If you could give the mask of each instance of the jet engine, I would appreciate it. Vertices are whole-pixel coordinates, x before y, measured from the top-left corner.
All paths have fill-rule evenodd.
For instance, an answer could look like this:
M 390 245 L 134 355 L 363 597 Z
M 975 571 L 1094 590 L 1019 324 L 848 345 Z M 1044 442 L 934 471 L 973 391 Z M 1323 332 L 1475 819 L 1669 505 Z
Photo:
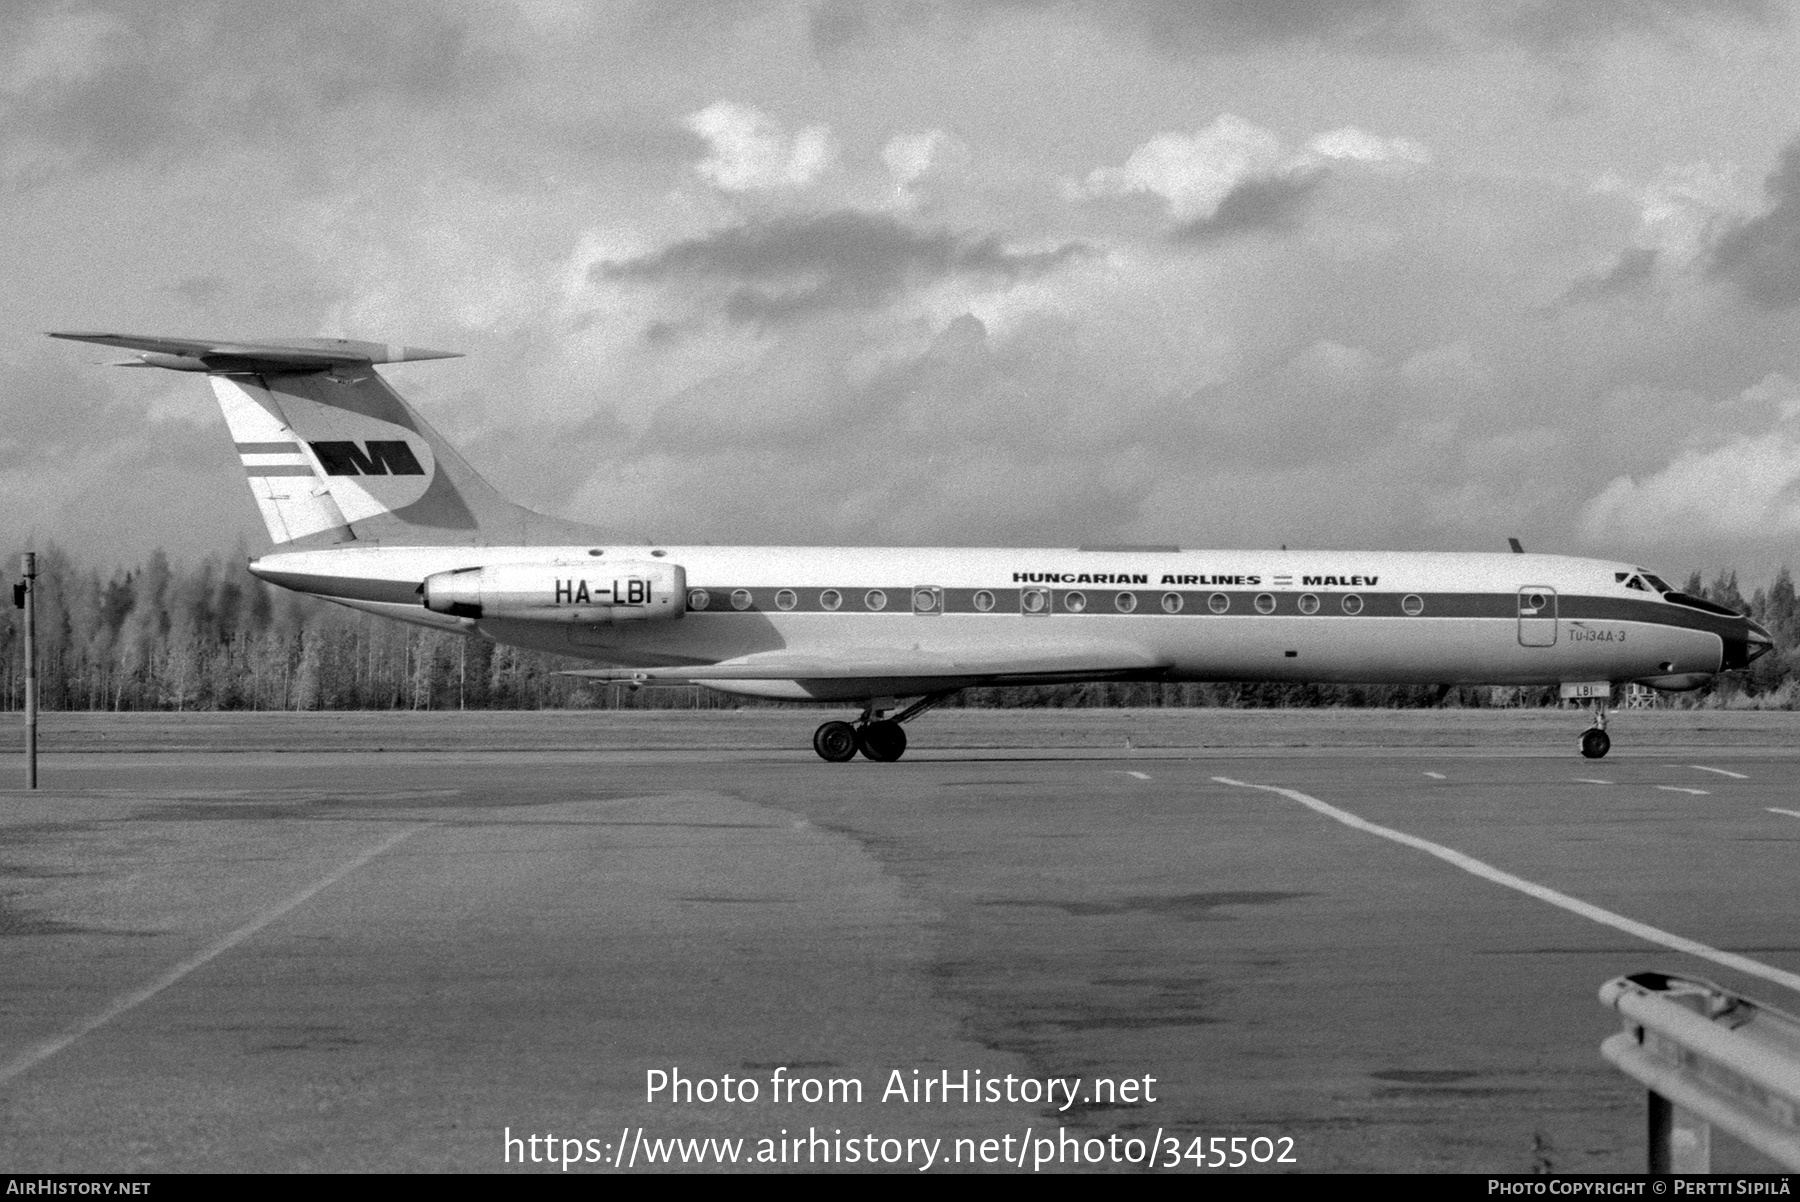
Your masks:
M 532 563 L 491 565 L 436 573 L 423 581 L 424 606 L 435 612 L 476 619 L 499 618 L 568 623 L 586 623 L 678 618 L 685 612 L 685 570 L 679 565 L 656 562 L 614 562 L 561 564 Z

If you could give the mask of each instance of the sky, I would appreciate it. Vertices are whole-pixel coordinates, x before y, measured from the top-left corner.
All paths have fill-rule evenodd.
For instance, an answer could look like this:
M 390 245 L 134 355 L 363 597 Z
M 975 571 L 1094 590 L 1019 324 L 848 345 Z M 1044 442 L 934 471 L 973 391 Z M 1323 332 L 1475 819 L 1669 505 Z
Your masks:
M 269 546 L 210 392 L 196 376 L 104 366 L 122 356 L 41 336 L 63 328 L 201 337 L 340 336 L 460 351 L 467 357 L 382 370 L 504 493 L 543 511 L 600 524 L 625 541 L 792 544 L 1265 547 L 1500 551 L 1514 535 L 1530 550 L 1635 560 L 1667 576 L 1735 568 L 1751 586 L 1800 555 L 1800 12 L 1778 2 L 1287 0 L 845 0 L 837 2 L 506 0 L 10 0 L 0 8 L 0 543 L 54 542 L 99 565 Z

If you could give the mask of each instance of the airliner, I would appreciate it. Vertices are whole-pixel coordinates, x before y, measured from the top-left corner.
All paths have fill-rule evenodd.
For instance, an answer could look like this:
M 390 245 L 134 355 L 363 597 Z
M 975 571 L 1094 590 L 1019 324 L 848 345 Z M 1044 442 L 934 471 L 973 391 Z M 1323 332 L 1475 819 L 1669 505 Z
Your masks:
M 375 365 L 457 357 L 453 353 L 351 340 L 214 341 L 66 331 L 49 335 L 138 352 L 123 364 L 205 374 L 212 387 L 275 549 L 248 564 L 261 580 L 373 614 L 599 664 L 573 673 L 603 682 L 697 684 L 729 694 L 860 707 L 859 717 L 820 724 L 812 745 L 826 762 L 899 760 L 908 745 L 903 724 L 967 687 L 1095 682 L 1280 682 L 1551 686 L 1594 711 L 1578 747 L 1590 759 L 1607 754 L 1606 704 L 1623 681 L 1682 691 L 1747 665 L 1773 647 L 1769 632 L 1743 614 L 1680 592 L 1636 564 L 1556 555 L 1513 553 L 1203 550 L 1158 546 L 984 549 L 619 545 L 594 527 L 537 513 L 503 498 L 375 371 Z

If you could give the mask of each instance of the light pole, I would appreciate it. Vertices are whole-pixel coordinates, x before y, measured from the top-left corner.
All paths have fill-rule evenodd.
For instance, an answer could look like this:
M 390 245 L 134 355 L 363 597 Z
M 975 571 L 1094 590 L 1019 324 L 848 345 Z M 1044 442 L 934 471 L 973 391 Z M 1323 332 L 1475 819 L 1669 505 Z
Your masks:
M 37 716 L 35 626 L 35 581 L 37 576 L 35 552 L 24 552 L 21 558 L 23 582 L 19 590 L 19 599 L 24 612 L 24 642 L 25 676 L 24 693 L 27 788 L 35 790 L 38 786 L 37 757 Z

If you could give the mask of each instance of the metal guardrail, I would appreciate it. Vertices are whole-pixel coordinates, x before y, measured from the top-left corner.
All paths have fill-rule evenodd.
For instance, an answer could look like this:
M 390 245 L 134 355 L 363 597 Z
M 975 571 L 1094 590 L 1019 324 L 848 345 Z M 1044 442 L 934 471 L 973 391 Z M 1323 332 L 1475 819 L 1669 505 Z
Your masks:
M 1602 1055 L 1649 1089 L 1648 1173 L 1710 1173 L 1711 1129 L 1715 1127 L 1791 1169 L 1800 1170 L 1800 1018 L 1733 993 L 1712 982 L 1651 972 L 1611 980 L 1600 989 L 1600 1001 L 1619 1010 L 1625 1020 L 1624 1030 L 1601 1043 Z

